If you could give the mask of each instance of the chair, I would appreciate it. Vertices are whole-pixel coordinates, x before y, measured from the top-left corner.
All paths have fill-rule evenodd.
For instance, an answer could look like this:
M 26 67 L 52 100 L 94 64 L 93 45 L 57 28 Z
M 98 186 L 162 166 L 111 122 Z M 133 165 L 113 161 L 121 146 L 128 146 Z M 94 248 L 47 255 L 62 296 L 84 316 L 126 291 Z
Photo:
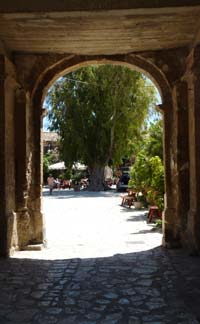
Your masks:
M 158 207 L 159 206 L 151 206 L 149 209 L 148 215 L 147 217 L 150 223 L 151 221 L 152 223 L 153 218 L 157 218 L 161 219 L 162 217 L 161 213 Z
M 128 193 L 127 195 L 123 196 L 122 195 L 122 199 L 121 206 L 123 206 L 127 204 L 129 208 L 133 205 L 133 203 L 135 200 L 136 196 L 136 192 L 135 192 L 131 189 L 127 189 Z

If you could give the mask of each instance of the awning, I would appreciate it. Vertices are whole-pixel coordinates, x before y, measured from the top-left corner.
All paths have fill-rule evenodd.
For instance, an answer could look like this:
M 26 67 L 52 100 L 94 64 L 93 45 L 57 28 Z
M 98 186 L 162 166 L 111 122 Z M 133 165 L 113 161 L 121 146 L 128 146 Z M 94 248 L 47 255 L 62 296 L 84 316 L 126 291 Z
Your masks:
M 65 170 L 66 168 L 64 162 L 59 162 L 54 164 L 53 164 L 49 166 L 49 170 Z
M 49 166 L 49 170 L 63 170 L 68 169 L 65 166 L 64 162 L 60 162 L 53 164 Z M 82 171 L 87 169 L 87 167 L 85 165 L 78 162 L 76 163 L 74 163 L 72 169 L 75 170 Z

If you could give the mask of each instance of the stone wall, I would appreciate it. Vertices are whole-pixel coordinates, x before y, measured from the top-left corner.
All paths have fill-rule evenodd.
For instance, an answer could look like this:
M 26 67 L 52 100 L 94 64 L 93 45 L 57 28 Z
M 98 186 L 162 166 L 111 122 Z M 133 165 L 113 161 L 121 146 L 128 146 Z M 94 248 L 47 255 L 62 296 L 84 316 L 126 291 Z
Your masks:
M 58 54 L 54 55 L 33 55 L 15 54 L 14 59 L 14 64 L 8 61 L 4 56 L 0 56 L 0 93 L 0 133 L 1 152 L 0 159 L 0 173 L 2 185 L 0 189 L 0 198 L 2 202 L 0 209 L 0 255 L 8 255 L 14 248 L 26 249 L 27 245 L 33 244 L 44 243 L 44 224 L 42 210 L 42 164 L 41 121 L 43 101 L 50 85 L 60 76 L 80 67 L 94 63 L 103 64 L 107 63 L 124 65 L 142 72 L 149 76 L 158 88 L 161 94 L 163 102 L 161 106 L 164 117 L 164 150 L 166 202 L 163 223 L 163 245 L 167 247 L 187 246 L 195 252 L 200 249 L 200 187 L 200 138 L 199 134 L 200 116 L 200 100 L 199 83 L 200 79 L 199 56 L 199 48 L 189 52 L 186 48 L 151 52 L 133 53 L 128 55 L 88 56 Z

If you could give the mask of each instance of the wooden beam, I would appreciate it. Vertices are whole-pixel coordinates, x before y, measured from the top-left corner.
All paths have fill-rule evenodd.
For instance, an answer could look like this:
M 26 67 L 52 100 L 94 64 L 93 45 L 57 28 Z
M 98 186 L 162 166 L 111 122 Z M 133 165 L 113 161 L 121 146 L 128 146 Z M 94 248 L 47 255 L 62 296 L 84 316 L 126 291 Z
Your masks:
M 190 53 L 200 42 L 200 18 L 199 21 L 197 23 L 196 27 L 196 31 L 195 31 L 193 39 L 190 46 Z
M 186 68 L 185 72 L 182 77 L 182 81 L 187 80 L 188 76 L 191 72 L 193 64 L 193 57 L 195 48 L 200 44 L 200 18 L 196 26 L 196 31 L 195 31 L 193 39 L 189 47 L 189 52 L 186 58 Z
M 0 55 L 3 55 L 10 59 L 12 62 L 12 56 L 11 52 L 6 45 L 4 41 L 0 39 Z
M 24 0 L 12 1 L 14 0 L 9 0 L 5 1 L 1 1 L 0 8 L 0 13 L 31 12 L 42 12 L 61 11 L 65 11 L 102 10 L 109 10 L 146 8 L 153 8 L 176 7 L 195 6 L 199 5 L 199 0 L 164 0 L 160 1 L 156 0 L 100 0 L 102 1 L 96 0 L 84 0 L 61 0 L 53 1 L 55 0 L 32 1 L 30 5 L 30 1 Z

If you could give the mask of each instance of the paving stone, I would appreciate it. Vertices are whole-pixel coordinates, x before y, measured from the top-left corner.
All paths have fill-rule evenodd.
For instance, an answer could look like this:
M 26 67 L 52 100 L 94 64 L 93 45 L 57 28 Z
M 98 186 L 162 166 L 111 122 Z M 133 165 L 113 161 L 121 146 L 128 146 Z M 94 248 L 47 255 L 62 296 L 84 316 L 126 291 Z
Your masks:
M 143 324 L 140 319 L 139 319 L 136 317 L 132 317 L 128 319 L 128 324 Z
M 157 321 L 150 321 L 146 322 L 146 323 L 151 324 L 165 324 L 165 322 Z M 144 323 L 145 324 L 145 321 Z
M 80 286 L 81 287 L 79 283 L 75 283 L 75 285 L 73 282 L 72 285 L 71 283 L 69 287 L 68 285 L 68 289 L 75 290 L 80 290 Z
M 60 314 L 62 312 L 62 308 L 51 307 L 51 308 L 46 309 L 46 312 L 50 314 L 55 315 Z
M 120 320 L 122 318 L 123 314 L 121 313 L 114 313 L 107 315 L 105 318 L 105 320 Z
M 31 299 L 30 300 L 28 296 L 27 298 L 19 298 L 18 302 L 21 308 L 22 307 L 27 307 L 31 306 L 35 304 L 35 300 Z
M 118 324 L 119 322 L 119 320 L 117 319 L 106 319 L 108 320 L 104 319 L 101 321 L 100 320 L 100 324 Z
M 96 293 L 91 291 L 87 291 L 87 293 L 82 293 L 81 291 L 80 296 L 80 298 L 84 301 L 93 301 L 99 293 L 102 294 L 101 292 L 97 291 L 96 292 Z
M 133 288 L 125 288 L 127 289 L 122 289 L 121 292 L 123 295 L 130 296 L 136 295 L 135 289 Z
M 118 298 L 118 295 L 115 293 L 109 292 L 111 293 L 107 293 L 102 296 L 109 299 L 114 299 Z
M 86 313 L 85 317 L 90 320 L 96 320 L 100 318 L 102 316 L 98 313 L 91 312 L 87 314 Z
M 40 300 L 40 305 L 46 307 L 50 306 L 51 302 L 51 301 L 42 300 L 41 302 Z
M 130 301 L 126 298 L 120 298 L 122 299 L 118 299 L 120 300 L 118 301 L 120 305 L 126 305 L 130 304 Z
M 21 310 L 13 311 L 5 317 L 9 320 L 14 323 L 23 323 L 24 321 L 31 320 L 36 313 L 39 311 L 35 309 L 25 309 Z
M 101 305 L 93 307 L 93 310 L 99 312 L 103 313 L 103 312 L 106 308 L 106 306 L 104 305 Z
M 45 293 L 45 291 L 36 291 L 31 293 L 31 297 L 35 298 L 36 299 L 41 299 L 41 298 Z
M 160 247 L 158 243 L 161 238 L 160 233 L 153 232 L 140 234 L 154 225 L 146 224 L 145 212 L 132 209 L 127 212 L 119 206 L 119 197 L 112 193 L 104 193 L 108 198 L 96 197 L 94 193 L 85 193 L 86 201 L 80 194 L 80 198 L 64 199 L 66 194 L 59 201 L 59 215 L 57 215 L 56 193 L 51 200 L 47 197 L 46 206 L 52 222 L 52 233 L 55 237 L 53 242 L 49 242 L 52 247 L 42 251 L 17 252 L 14 257 L 8 260 L 0 261 L 0 324 L 163 324 L 197 324 L 200 317 L 199 303 L 200 297 L 200 261 L 188 257 L 176 251 L 168 251 Z M 135 242 L 143 241 L 142 250 L 138 250 L 138 244 L 125 244 L 135 239 Z M 76 232 L 80 230 L 77 242 L 72 242 Z M 82 237 L 81 230 L 85 226 L 86 233 Z M 134 223 L 129 220 L 131 215 L 135 218 Z M 59 224 L 58 218 L 63 220 L 63 224 Z M 93 255 L 94 251 L 98 251 L 99 255 Z M 87 214 L 82 215 L 85 209 Z
M 74 308 L 74 309 L 69 307 L 65 307 L 64 310 L 64 311 L 67 315 L 71 314 L 69 315 L 73 314 L 76 314 L 77 312 L 76 308 Z
M 77 323 L 82 324 L 97 324 L 97 322 L 95 321 L 84 320 L 83 322 L 82 320 Z
M 152 285 L 152 280 L 142 280 L 144 279 L 140 280 L 140 282 L 138 284 L 142 286 L 149 287 L 153 286 Z
M 147 304 L 147 308 L 150 310 L 155 310 L 160 308 L 164 306 L 164 305 L 160 303 L 156 303 L 150 302 Z
M 84 300 L 79 300 L 77 301 L 79 306 L 82 308 L 88 309 L 89 308 L 92 306 L 92 303 Z
M 130 300 L 134 303 L 139 301 L 143 301 L 142 302 L 146 299 L 146 296 L 142 295 L 135 295 L 131 297 L 130 296 Z
M 108 304 L 111 302 L 109 300 L 105 299 L 101 298 L 103 299 L 98 299 L 97 298 L 96 303 L 101 304 Z
M 73 324 L 77 323 L 77 316 L 67 316 L 67 317 L 61 320 L 57 321 L 57 324 Z
M 63 302 L 64 302 L 65 305 L 75 305 L 76 304 L 76 300 L 71 298 L 65 298 Z
M 66 295 L 73 298 L 79 296 L 80 294 L 80 292 L 75 290 L 74 291 L 72 290 L 73 291 L 68 291 L 67 290 Z

